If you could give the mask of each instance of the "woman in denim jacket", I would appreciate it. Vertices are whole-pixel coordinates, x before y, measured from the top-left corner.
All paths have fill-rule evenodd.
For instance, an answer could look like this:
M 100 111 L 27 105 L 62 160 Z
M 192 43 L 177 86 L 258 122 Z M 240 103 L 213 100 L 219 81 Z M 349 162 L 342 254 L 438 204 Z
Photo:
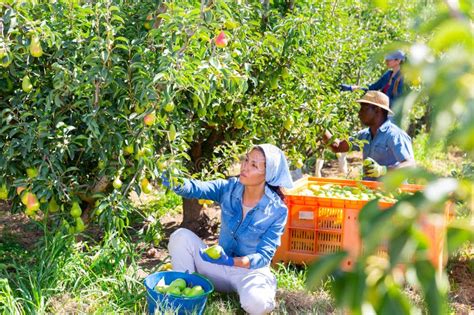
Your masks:
M 185 179 L 183 184 L 172 189 L 178 194 L 186 198 L 208 199 L 221 204 L 221 229 L 219 237 L 219 244 L 224 250 L 219 259 L 213 259 L 204 252 L 206 245 L 198 236 L 189 230 L 181 228 L 172 233 L 168 246 L 173 269 L 179 271 L 197 272 L 206 276 L 212 281 L 218 291 L 225 292 L 238 292 L 242 309 L 251 314 L 263 314 L 271 312 L 275 306 L 276 280 L 269 267 L 284 230 L 287 219 L 287 210 L 280 187 L 292 188 L 293 184 L 284 153 L 274 145 L 264 144 L 253 147 L 242 162 L 240 176 L 226 180 L 202 181 Z M 169 187 L 169 183 L 164 180 L 164 185 Z
M 375 83 L 371 84 L 366 88 L 356 85 L 350 85 L 342 84 L 341 89 L 345 91 L 353 91 L 358 89 L 366 91 L 370 90 L 374 90 L 379 91 L 385 94 L 389 97 L 391 110 L 395 101 L 398 97 L 402 95 L 403 91 L 404 84 L 404 80 L 400 70 L 402 64 L 405 60 L 405 54 L 401 50 L 397 50 L 385 56 L 385 61 L 386 65 L 389 70 L 384 73 Z

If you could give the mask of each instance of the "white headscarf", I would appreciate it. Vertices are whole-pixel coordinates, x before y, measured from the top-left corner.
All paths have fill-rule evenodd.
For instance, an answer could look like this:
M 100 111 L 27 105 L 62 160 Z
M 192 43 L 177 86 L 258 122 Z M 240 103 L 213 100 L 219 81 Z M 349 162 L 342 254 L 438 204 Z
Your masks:
M 275 146 L 271 144 L 262 144 L 256 146 L 262 149 L 264 153 L 266 161 L 266 169 L 265 180 L 269 185 L 274 186 L 287 188 L 289 189 L 294 187 L 293 183 L 286 158 L 282 150 Z

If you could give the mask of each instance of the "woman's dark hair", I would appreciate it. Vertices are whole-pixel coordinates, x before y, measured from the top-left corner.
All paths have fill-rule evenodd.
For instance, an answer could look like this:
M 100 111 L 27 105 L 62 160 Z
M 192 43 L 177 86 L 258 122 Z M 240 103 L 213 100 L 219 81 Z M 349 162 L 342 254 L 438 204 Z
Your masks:
M 269 185 L 267 182 L 268 187 L 279 196 L 281 200 L 284 200 L 285 197 L 280 187 L 276 186 Z
M 281 189 L 281 187 L 277 186 L 273 186 L 267 183 L 266 183 L 269 188 L 278 195 L 281 199 L 282 200 L 284 200 L 284 195 Z M 252 150 L 255 149 L 260 151 L 264 156 L 266 158 L 264 150 L 260 147 L 258 146 L 256 146 L 252 148 Z

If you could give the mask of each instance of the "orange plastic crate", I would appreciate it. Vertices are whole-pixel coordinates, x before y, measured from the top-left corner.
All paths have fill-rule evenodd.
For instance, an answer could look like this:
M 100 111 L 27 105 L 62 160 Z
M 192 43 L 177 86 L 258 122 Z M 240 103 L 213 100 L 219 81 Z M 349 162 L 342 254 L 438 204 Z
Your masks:
M 277 250 L 273 259 L 273 263 L 282 262 L 291 262 L 297 264 L 310 263 L 320 256 L 343 249 L 349 252 L 349 256 L 343 263 L 343 269 L 350 269 L 354 261 L 362 250 L 362 246 L 359 235 L 358 216 L 359 212 L 368 201 L 331 198 L 324 198 L 313 196 L 306 196 L 300 195 L 301 191 L 308 188 L 310 184 L 338 184 L 342 186 L 357 186 L 361 184 L 373 189 L 378 188 L 381 184 L 377 182 L 325 178 L 305 177 L 295 183 L 295 188 L 285 191 L 285 199 L 289 212 L 286 228 L 282 238 L 281 246 Z M 445 224 L 441 226 L 435 226 L 426 222 L 421 222 L 424 231 L 431 243 L 430 253 L 433 263 L 441 266 L 444 261 L 443 253 L 444 231 Z M 402 185 L 401 190 L 412 192 L 422 190 L 424 186 L 416 185 Z M 452 205 L 447 205 L 445 221 L 452 215 Z M 392 203 L 380 201 L 379 206 L 383 209 L 390 207 Z

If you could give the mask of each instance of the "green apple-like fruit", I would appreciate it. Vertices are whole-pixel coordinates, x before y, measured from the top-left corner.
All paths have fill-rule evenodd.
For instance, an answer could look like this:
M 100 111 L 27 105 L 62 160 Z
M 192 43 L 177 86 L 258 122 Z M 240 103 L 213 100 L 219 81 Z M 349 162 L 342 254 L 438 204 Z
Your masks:
M 171 287 L 175 287 L 179 288 L 180 291 L 185 289 L 187 285 L 185 280 L 181 278 L 178 278 L 171 282 L 169 286 Z
M 119 189 L 121 188 L 123 183 L 122 183 L 121 179 L 117 176 L 114 180 L 113 183 L 113 187 L 118 190 Z
M 31 168 L 27 168 L 27 170 L 26 170 L 28 178 L 34 178 L 38 176 L 38 169 L 34 167 L 29 167 Z
M 169 287 L 165 285 L 164 286 L 162 285 L 158 285 L 155 287 L 155 291 L 159 292 L 160 293 L 167 293 Z
M 181 291 L 179 287 L 173 286 L 170 285 L 170 286 L 167 291 L 168 294 L 180 296 L 181 295 Z
M 198 296 L 204 294 L 205 292 L 201 285 L 197 285 L 193 287 L 192 286 L 190 293 L 186 296 L 191 297 Z
M 164 110 L 167 112 L 172 112 L 174 110 L 175 106 L 173 102 L 169 102 L 164 106 Z
M 182 292 L 183 295 L 186 296 L 190 296 L 192 289 L 190 287 L 186 287 Z
M 219 259 L 223 250 L 222 247 L 216 244 L 216 245 L 209 247 L 204 251 L 210 258 L 215 259 Z
M 130 155 L 134 153 L 134 146 L 132 145 L 127 145 L 124 149 L 125 154 Z

